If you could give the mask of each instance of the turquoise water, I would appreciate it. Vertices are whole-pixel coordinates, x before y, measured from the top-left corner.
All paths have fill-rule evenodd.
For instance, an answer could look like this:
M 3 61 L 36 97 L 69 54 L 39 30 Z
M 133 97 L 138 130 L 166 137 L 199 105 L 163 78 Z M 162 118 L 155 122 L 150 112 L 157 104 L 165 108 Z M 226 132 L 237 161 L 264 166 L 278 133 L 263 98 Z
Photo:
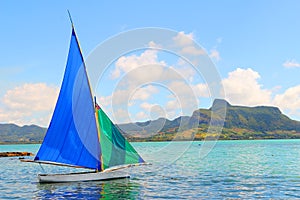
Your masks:
M 25 199 L 60 199 L 64 198 L 85 199 L 165 199 L 169 198 L 176 199 L 295 199 L 300 198 L 300 140 L 255 140 L 251 141 L 218 141 L 205 157 L 200 151 L 208 142 L 181 142 L 133 143 L 138 152 L 149 162 L 154 163 L 149 166 L 130 168 L 131 179 L 102 182 L 88 182 L 61 184 L 37 184 L 36 173 L 65 171 L 67 169 L 43 165 L 42 169 L 38 164 L 28 163 L 22 163 L 16 158 L 0 158 L 0 199 L 16 198 Z M 0 145 L 0 151 L 25 151 L 36 152 L 40 145 Z

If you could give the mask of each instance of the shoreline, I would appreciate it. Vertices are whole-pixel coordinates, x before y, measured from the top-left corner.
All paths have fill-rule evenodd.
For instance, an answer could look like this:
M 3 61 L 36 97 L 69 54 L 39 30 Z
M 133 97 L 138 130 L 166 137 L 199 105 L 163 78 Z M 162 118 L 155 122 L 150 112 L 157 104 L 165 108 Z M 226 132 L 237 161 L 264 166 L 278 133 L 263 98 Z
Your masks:
M 195 141 L 193 142 L 211 141 L 244 141 L 265 140 L 299 140 L 300 138 L 252 138 L 250 139 L 214 139 L 210 139 L 204 140 L 206 139 L 198 140 L 200 139 L 188 140 L 153 140 L 137 141 L 129 140 L 129 142 L 164 142 L 190 142 Z M 42 143 L 24 143 L 14 142 L 4 143 L 0 142 L 0 145 L 24 145 L 35 144 L 39 145 Z M 0 154 L 2 153 L 4 152 L 0 152 Z M 25 153 L 29 153 L 31 152 L 27 152 Z

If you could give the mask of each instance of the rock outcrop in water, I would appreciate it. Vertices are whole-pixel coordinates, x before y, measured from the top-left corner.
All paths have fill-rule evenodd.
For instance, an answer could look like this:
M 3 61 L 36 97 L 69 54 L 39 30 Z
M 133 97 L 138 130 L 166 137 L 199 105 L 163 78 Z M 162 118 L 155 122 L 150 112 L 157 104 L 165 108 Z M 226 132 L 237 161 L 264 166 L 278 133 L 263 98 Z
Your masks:
M 35 155 L 29 152 L 0 152 L 0 157 L 12 157 L 27 156 L 32 156 Z

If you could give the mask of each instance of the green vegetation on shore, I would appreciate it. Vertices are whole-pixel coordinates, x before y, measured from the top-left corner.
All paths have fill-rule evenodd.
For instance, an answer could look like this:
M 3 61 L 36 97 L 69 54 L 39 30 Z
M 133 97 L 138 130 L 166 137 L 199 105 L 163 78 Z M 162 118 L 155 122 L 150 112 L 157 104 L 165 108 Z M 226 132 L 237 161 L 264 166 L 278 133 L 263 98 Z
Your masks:
M 0 144 L 28 144 L 41 143 L 45 135 L 46 129 L 35 125 L 25 126 L 20 126 L 13 124 L 0 124 Z
M 181 140 L 202 140 L 212 138 L 222 140 L 238 140 L 261 139 L 300 139 L 300 122 L 292 120 L 285 115 L 276 107 L 262 106 L 253 107 L 237 106 L 233 106 L 224 100 L 216 99 L 210 109 L 199 109 L 195 111 L 191 117 L 180 117 L 172 121 L 165 120 L 165 126 L 156 134 L 149 132 L 144 133 L 144 136 L 149 134 L 149 137 L 134 137 L 135 134 L 138 134 L 139 129 L 134 130 L 131 124 L 120 125 L 121 129 L 130 131 L 126 131 L 131 141 L 160 141 Z M 214 116 L 216 119 L 221 118 L 222 110 L 226 106 L 226 115 L 223 128 L 221 133 L 214 133 L 211 131 L 209 136 L 208 131 L 212 111 L 214 112 Z M 199 126 L 195 129 L 191 124 L 196 121 L 199 121 Z M 146 122 L 141 125 L 148 126 L 150 124 L 154 124 L 157 122 L 153 121 L 154 122 Z M 179 125 L 181 131 L 178 131 Z M 144 128 L 143 131 L 148 129 Z
M 199 109 L 195 111 L 191 117 L 182 116 L 172 120 L 162 118 L 151 121 L 124 124 L 120 124 L 119 127 L 127 138 L 131 141 L 167 141 L 176 140 L 180 141 L 189 140 L 202 140 L 211 138 L 223 140 L 265 139 L 300 139 L 300 122 L 293 120 L 282 114 L 278 108 L 265 106 L 250 107 L 240 106 L 233 106 L 224 100 L 216 99 L 213 104 L 211 109 Z M 47 129 L 33 125 L 20 127 L 14 124 L 0 124 L 0 144 L 19 143 L 41 143 Z M 219 109 L 223 109 L 226 105 L 226 116 L 221 134 L 211 132 L 209 136 L 207 132 L 211 118 L 212 110 L 214 113 L 214 118 L 221 118 Z M 199 121 L 199 126 L 195 127 L 193 124 Z
M 144 138 L 136 137 L 130 137 L 129 140 L 136 142 L 159 141 L 170 141 L 174 140 L 181 141 L 188 141 L 193 140 L 197 141 L 213 139 L 224 140 L 247 140 L 270 139 L 300 139 L 300 133 L 293 131 L 285 131 L 263 132 L 257 132 L 252 130 L 236 128 L 223 128 L 222 133 L 215 133 L 209 134 L 206 132 L 207 128 L 203 128 L 191 129 L 186 131 L 180 132 L 159 133 L 159 134 L 149 137 Z

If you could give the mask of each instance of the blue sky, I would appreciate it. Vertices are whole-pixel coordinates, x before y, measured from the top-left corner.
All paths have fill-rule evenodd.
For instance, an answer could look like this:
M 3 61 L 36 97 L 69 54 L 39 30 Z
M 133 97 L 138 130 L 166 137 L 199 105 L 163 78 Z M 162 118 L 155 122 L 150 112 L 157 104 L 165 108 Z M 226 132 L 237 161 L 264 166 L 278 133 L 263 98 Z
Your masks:
M 71 12 L 84 57 L 87 58 L 100 43 L 122 32 L 138 28 L 151 27 L 158 27 L 176 31 L 200 44 L 210 57 L 221 77 L 226 99 L 232 104 L 249 106 L 264 105 L 278 106 L 283 113 L 294 119 L 300 119 L 300 40 L 300 1 L 247 0 L 207 1 L 183 1 L 179 2 L 169 1 L 97 1 L 81 2 L 77 1 L 49 2 L 30 1 L 11 1 L 0 1 L 0 42 L 1 46 L 0 51 L 1 58 L 0 67 L 0 123 L 7 123 L 48 125 L 62 79 L 67 57 L 71 31 L 71 27 L 67 12 L 67 8 Z M 172 92 L 168 88 L 171 83 L 159 86 L 152 84 L 145 85 L 132 94 L 133 99 L 125 101 L 114 112 L 110 103 L 113 92 L 118 92 L 114 86 L 120 82 L 122 75 L 128 73 L 128 67 L 149 60 L 154 64 L 161 64 L 167 68 L 172 67 L 180 72 L 185 72 L 190 85 L 194 88 L 202 88 L 206 81 L 193 72 L 188 73 L 191 66 L 186 65 L 180 65 L 178 59 L 167 53 L 154 51 L 140 50 L 123 56 L 123 63 L 118 59 L 108 69 L 105 79 L 107 86 L 99 86 L 97 95 L 109 115 L 120 116 L 125 112 L 129 113 L 131 119 L 119 117 L 115 122 L 126 122 L 132 120 L 144 120 L 162 116 L 173 118 L 181 114 L 191 114 L 193 108 L 189 108 L 184 112 L 176 107 L 176 94 L 172 96 Z M 211 98 L 205 94 L 205 90 L 199 91 L 204 93 L 197 97 L 198 103 L 196 107 L 210 108 Z M 121 75 L 115 79 L 112 75 L 119 66 Z

